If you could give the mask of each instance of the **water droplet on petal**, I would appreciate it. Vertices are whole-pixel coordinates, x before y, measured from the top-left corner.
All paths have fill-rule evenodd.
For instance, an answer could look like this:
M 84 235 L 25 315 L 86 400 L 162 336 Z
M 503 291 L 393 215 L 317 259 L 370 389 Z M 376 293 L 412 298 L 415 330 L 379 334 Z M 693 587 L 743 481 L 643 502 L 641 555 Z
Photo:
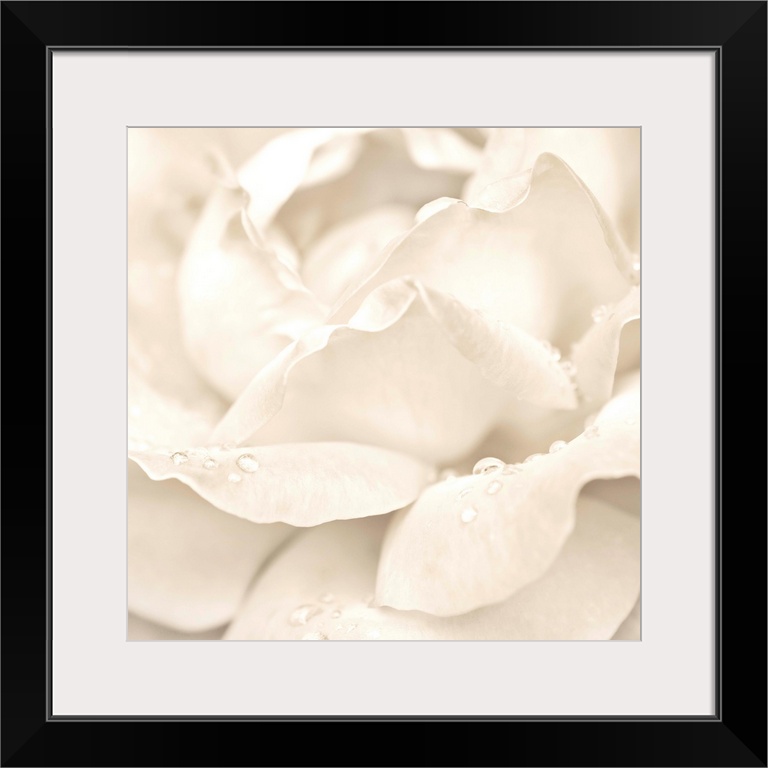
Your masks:
M 505 466 L 504 462 L 497 458 L 491 457 L 486 457 L 476 463 L 473 469 L 473 475 L 487 474 L 501 470 Z
M 591 439 L 599 436 L 599 428 L 597 425 L 593 425 L 586 428 L 583 434 L 585 438 Z
M 170 457 L 172 461 L 175 465 L 180 465 L 185 463 L 189 461 L 189 456 L 184 452 L 178 451 L 180 452 L 174 452 Z
M 233 472 L 228 475 L 227 480 L 232 483 L 239 483 L 242 479 L 241 475 L 238 474 Z
M 462 511 L 461 516 L 461 521 L 465 523 L 469 523 L 475 520 L 478 515 L 478 511 L 473 507 L 468 507 Z
M 535 461 L 539 459 L 544 455 L 540 453 L 535 453 L 530 455 L 525 459 L 523 463 L 530 463 Z
M 328 636 L 321 632 L 311 632 L 304 635 L 301 639 L 303 641 L 323 641 L 328 640 Z
M 604 305 L 599 305 L 591 310 L 591 315 L 593 322 L 597 323 L 601 323 L 607 318 L 608 314 L 608 308 Z
M 218 467 L 218 462 L 208 456 L 203 463 L 203 467 L 208 470 L 214 469 Z
M 299 607 L 293 611 L 289 618 L 289 623 L 294 626 L 300 626 L 305 625 L 313 618 L 321 613 L 323 609 L 316 605 L 306 604 Z
M 250 454 L 242 454 L 237 458 L 236 463 L 241 470 L 248 473 L 252 473 L 258 470 L 259 464 L 255 457 Z
M 557 440 L 552 443 L 549 448 L 549 453 L 554 453 L 563 449 L 567 445 L 566 441 L 562 440 Z
M 321 602 L 326 603 L 330 603 L 334 600 L 334 596 L 333 594 L 328 592 L 323 594 L 319 598 Z
M 459 493 L 457 497 L 458 499 L 462 499 L 464 498 L 471 493 L 472 489 L 470 488 L 466 488 L 459 492 Z
M 486 491 L 489 495 L 494 495 L 502 489 L 503 485 L 500 481 L 494 480 L 487 486 Z
M 515 464 L 506 464 L 502 470 L 502 475 L 509 475 L 516 474 L 522 471 L 521 465 L 517 463 Z

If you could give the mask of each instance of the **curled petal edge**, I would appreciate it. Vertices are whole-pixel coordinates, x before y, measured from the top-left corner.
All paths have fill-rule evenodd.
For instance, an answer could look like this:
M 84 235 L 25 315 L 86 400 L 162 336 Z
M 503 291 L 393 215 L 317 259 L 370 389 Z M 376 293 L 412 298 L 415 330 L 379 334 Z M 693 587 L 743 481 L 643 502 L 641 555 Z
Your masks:
M 581 489 L 591 480 L 640 475 L 639 386 L 609 401 L 590 427 L 559 450 L 516 466 L 509 475 L 500 470 L 490 475 L 470 475 L 429 487 L 411 507 L 397 513 L 387 532 L 380 559 L 376 592 L 377 604 L 404 610 L 418 610 L 438 616 L 459 615 L 506 599 L 547 572 L 574 528 L 576 503 Z
M 178 479 L 219 510 L 261 524 L 280 522 L 299 527 L 312 526 L 334 520 L 385 514 L 411 503 L 429 481 L 434 470 L 431 466 L 408 455 L 377 447 L 350 443 L 331 442 L 259 446 L 244 448 L 217 446 L 175 451 L 171 454 L 154 452 L 129 452 L 129 458 L 141 467 L 152 480 Z
M 426 287 L 417 281 L 407 277 L 391 281 L 374 290 L 347 324 L 322 326 L 312 330 L 287 348 L 251 382 L 214 430 L 212 441 L 243 443 L 280 410 L 292 369 L 309 356 L 320 353 L 327 347 L 332 337 L 380 332 L 393 326 L 409 312 L 423 312 L 443 332 L 462 355 L 477 366 L 485 378 L 493 384 L 507 388 L 520 399 L 555 408 L 572 409 L 577 406 L 577 398 L 568 375 L 552 358 L 545 346 L 522 330 L 487 319 L 447 294 Z

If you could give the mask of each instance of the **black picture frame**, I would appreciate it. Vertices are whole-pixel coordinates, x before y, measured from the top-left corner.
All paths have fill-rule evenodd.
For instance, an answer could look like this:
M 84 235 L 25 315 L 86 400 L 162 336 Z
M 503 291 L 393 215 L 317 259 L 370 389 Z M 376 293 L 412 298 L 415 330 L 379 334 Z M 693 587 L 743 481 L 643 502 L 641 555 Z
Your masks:
M 23 325 L 22 342 L 29 351 L 29 330 L 45 318 L 46 346 L 45 396 L 29 397 L 34 381 L 20 355 L 6 377 L 6 403 L 29 403 L 29 412 L 46 413 L 46 504 L 27 491 L 43 487 L 40 461 L 31 470 L 22 456 L 41 456 L 42 434 L 29 435 L 28 446 L 12 416 L 6 426 L 14 449 L 7 452 L 6 502 L 17 483 L 25 490 L 23 505 L 7 503 L 2 518 L 2 735 L 0 761 L 3 766 L 354 764 L 590 766 L 766 766 L 766 573 L 765 456 L 763 440 L 723 449 L 722 416 L 762 437 L 765 395 L 761 350 L 766 350 L 766 2 L 634 2 L 348 3 L 342 8 L 323 3 L 185 2 L 2 2 L 2 240 L 6 286 L 46 287 L 46 310 L 40 296 Z M 67 718 L 50 716 L 50 657 L 51 410 L 52 364 L 50 208 L 50 70 L 53 50 L 142 48 L 206 50 L 219 48 L 383 50 L 635 49 L 639 51 L 705 49 L 716 52 L 718 64 L 718 193 L 716 281 L 717 505 L 717 683 L 715 717 L 592 718 L 356 717 L 341 721 L 412 722 L 407 738 L 373 734 L 368 755 L 349 749 L 335 730 L 328 741 L 329 718 L 260 718 L 246 729 L 236 723 L 250 718 Z M 736 344 L 729 348 L 733 372 L 722 390 L 723 331 L 738 328 L 754 354 L 738 370 Z M 342 13 L 358 37 L 354 46 L 321 44 L 324 18 Z M 291 722 L 298 727 L 314 721 L 323 725 L 322 740 L 282 726 Z M 455 721 L 472 726 L 471 733 L 423 726 L 451 726 Z M 723 392 L 739 393 L 723 410 Z M 5 339 L 20 335 L 15 321 Z M 731 505 L 725 505 L 724 491 L 730 488 Z

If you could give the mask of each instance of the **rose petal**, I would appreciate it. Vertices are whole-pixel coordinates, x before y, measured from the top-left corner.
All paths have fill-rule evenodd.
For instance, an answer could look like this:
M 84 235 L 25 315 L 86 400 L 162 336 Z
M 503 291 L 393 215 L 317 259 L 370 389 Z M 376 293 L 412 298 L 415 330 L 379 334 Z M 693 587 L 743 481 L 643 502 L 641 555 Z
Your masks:
M 377 582 L 378 603 L 404 610 L 419 610 L 442 616 L 455 615 L 503 600 L 542 575 L 552 564 L 573 528 L 575 517 L 575 502 L 580 488 L 593 479 L 640 475 L 639 387 L 615 398 L 600 413 L 591 428 L 557 451 L 518 466 L 515 474 L 476 475 L 451 480 L 429 487 L 411 507 L 398 513 L 389 529 L 383 547 Z
M 281 227 L 276 224 L 272 224 L 264 231 L 264 242 L 269 244 L 269 248 L 273 251 L 276 257 L 291 275 L 299 275 L 301 267 L 301 256 L 293 243 Z
M 508 463 L 521 462 L 532 454 L 547 453 L 553 443 L 561 440 L 569 442 L 582 433 L 585 427 L 585 420 L 595 413 L 592 404 L 581 403 L 576 410 L 557 410 L 533 405 L 523 402 L 513 402 L 505 409 L 496 426 L 472 452 L 455 464 L 459 474 L 468 474 L 477 460 L 477 456 L 496 456 Z
M 551 155 L 541 155 L 533 170 L 530 188 L 523 202 L 499 214 L 455 204 L 427 218 L 394 246 L 379 270 L 333 315 L 332 322 L 346 322 L 375 287 L 400 276 L 410 275 L 429 286 L 446 292 L 504 322 L 515 325 L 533 335 L 548 339 L 563 349 L 576 340 L 591 326 L 591 311 L 595 306 L 620 300 L 626 294 L 631 265 L 625 248 L 588 190 L 562 161 Z
M 626 618 L 616 631 L 611 640 L 632 641 L 639 641 L 641 638 L 641 602 L 639 598 Z
M 232 618 L 253 576 L 265 560 L 293 531 L 292 527 L 278 524 L 262 526 L 240 520 L 213 507 L 184 485 L 175 481 L 158 483 L 151 480 L 136 466 L 128 463 L 128 608 L 139 616 L 183 632 L 198 632 L 221 626 Z
M 373 446 L 342 443 L 303 443 L 234 449 L 215 447 L 177 451 L 170 455 L 132 452 L 128 456 L 136 461 L 154 481 L 174 478 L 186 484 L 218 509 L 257 523 L 287 522 L 295 526 L 312 526 L 331 520 L 384 514 L 409 504 L 417 497 L 432 473 L 432 468 L 409 456 Z
M 640 183 L 640 128 L 535 128 L 495 129 L 491 132 L 476 172 L 466 183 L 462 195 L 472 206 L 485 207 L 478 199 L 489 185 L 516 174 L 532 166 L 541 153 L 551 153 L 561 157 L 593 192 L 630 247 L 637 250 L 639 245 Z
M 158 449 L 175 444 L 195 445 L 205 440 L 225 411 L 226 407 L 222 400 L 192 373 L 185 376 L 179 375 L 184 369 L 178 369 L 165 380 L 154 385 L 137 370 L 137 366 L 131 354 L 128 366 L 128 447 L 132 450 Z
M 505 178 L 513 176 L 524 169 L 523 160 L 525 151 L 526 133 L 526 128 L 493 128 L 490 132 L 484 148 L 483 153 L 474 174 L 467 180 L 462 191 L 462 198 L 474 206 L 479 195 L 488 185 Z
M 345 172 L 359 153 L 359 129 L 312 128 L 292 131 L 274 139 L 243 165 L 237 173 L 238 182 L 249 195 L 247 213 L 254 226 L 261 231 L 269 225 L 282 205 L 306 180 L 306 184 L 317 184 L 328 181 Z M 316 152 L 326 143 L 332 144 L 327 151 L 320 152 L 317 163 L 312 168 L 312 162 Z
M 639 369 L 641 361 L 641 323 L 639 318 L 637 319 L 628 321 L 624 326 L 620 334 L 619 353 L 616 368 L 616 375 L 622 375 L 632 370 Z
M 458 196 L 463 175 L 449 170 L 425 169 L 415 165 L 409 153 L 401 131 L 396 129 L 370 130 L 363 138 L 363 150 L 349 172 L 327 183 L 297 190 L 280 209 L 278 220 L 303 253 L 315 240 L 336 225 L 355 218 L 372 209 L 384 205 L 405 205 L 416 209 L 441 195 Z
M 486 433 L 511 395 L 554 407 L 573 408 L 576 402 L 567 375 L 552 361 L 543 345 L 518 329 L 492 322 L 437 291 L 428 290 L 413 281 L 401 280 L 381 287 L 368 298 L 348 326 L 325 326 L 306 334 L 256 377 L 218 425 L 212 440 L 233 443 L 320 440 L 356 440 L 363 434 L 369 443 L 406 451 L 433 461 L 450 461 L 470 449 Z
M 223 179 L 224 168 L 239 163 L 284 130 L 279 128 L 130 128 L 127 133 L 128 149 L 128 258 L 175 260 L 181 255 L 184 242 L 191 232 L 208 194 Z
M 205 196 L 217 184 L 211 154 L 224 152 L 238 160 L 238 152 L 248 147 L 251 151 L 276 130 L 256 133 L 251 131 L 208 129 L 131 129 L 128 133 L 129 150 L 128 217 L 128 342 L 129 438 L 133 446 L 155 445 L 176 440 L 195 441 L 208 434 L 226 406 L 200 376 L 187 358 L 182 339 L 176 292 L 178 263 Z
M 411 128 L 405 127 L 401 129 L 409 154 L 415 163 L 422 168 L 453 171 L 458 172 L 469 172 L 475 169 L 482 155 L 481 150 L 452 129 L 432 127 Z
M 640 356 L 638 306 L 640 289 L 632 288 L 624 299 L 608 312 L 612 316 L 588 329 L 583 338 L 572 347 L 572 358 L 576 372 L 575 377 L 580 397 L 579 406 L 574 410 L 566 411 L 537 406 L 524 402 L 511 402 L 500 417 L 498 424 L 477 449 L 487 455 L 499 456 L 508 462 L 519 461 L 534 453 L 545 452 L 554 441 L 571 440 L 583 430 L 585 420 L 608 399 L 613 389 L 615 380 L 639 368 Z M 459 467 L 468 460 L 470 469 L 475 460 L 468 458 L 459 461 Z
M 260 576 L 223 639 L 239 639 L 276 640 L 300 639 L 306 634 L 327 633 L 343 623 L 341 617 L 334 617 L 336 611 L 343 610 L 349 601 L 357 608 L 373 599 L 376 564 L 382 536 L 390 517 L 384 517 L 332 522 L 303 531 Z M 355 627 L 346 623 L 345 627 L 334 631 L 350 634 L 351 639 L 364 639 L 359 636 L 351 637 Z
M 357 161 L 364 147 L 362 136 L 369 129 L 354 129 L 350 131 L 343 131 L 332 137 L 325 143 L 316 148 L 299 187 L 302 188 L 327 183 L 349 172 Z
M 439 212 L 457 203 L 464 202 L 454 197 L 441 197 L 427 203 L 418 210 L 414 218 L 414 223 L 419 224 Z M 380 264 L 376 264 L 377 268 L 381 266 L 385 260 Z
M 199 641 L 220 640 L 225 632 L 226 626 L 200 632 L 188 633 L 170 629 L 162 625 L 151 622 L 129 613 L 128 615 L 126 639 L 130 641 Z
M 375 208 L 330 229 L 309 248 L 304 257 L 302 276 L 305 284 L 322 302 L 331 305 L 351 282 L 359 282 L 370 274 L 372 264 L 390 240 L 410 229 L 413 224 L 415 211 L 412 207 L 401 205 L 389 205 Z
M 534 403 L 555 404 L 564 408 L 575 407 L 576 401 L 567 375 L 551 356 L 550 351 L 536 339 L 515 327 L 489 321 L 486 317 L 470 309 L 454 298 L 439 291 L 429 289 L 416 281 L 406 278 L 388 283 L 375 290 L 350 321 L 349 327 L 364 329 L 371 328 L 398 316 L 419 299 L 425 310 L 439 324 L 454 346 L 468 359 L 475 363 L 487 379 L 496 385 L 510 387 L 518 399 Z
M 190 359 L 210 384 L 227 399 L 234 400 L 255 374 L 304 331 L 324 320 L 325 310 L 301 284 L 300 279 L 268 248 L 255 246 L 248 238 L 240 217 L 241 198 L 237 191 L 220 188 L 210 199 L 195 233 L 185 253 L 179 276 L 178 292 L 185 346 Z
M 639 249 L 640 215 L 640 128 L 609 127 L 605 128 L 534 128 L 526 129 L 526 145 L 520 168 L 530 167 L 540 153 L 548 152 L 562 157 L 593 193 L 629 247 L 635 250 Z
M 626 296 L 613 307 L 600 307 L 606 316 L 587 330 L 583 337 L 572 346 L 571 358 L 577 369 L 576 378 L 579 389 L 588 401 L 603 402 L 610 397 L 619 358 L 622 332 L 628 323 L 638 320 L 640 315 L 640 292 L 638 287 L 632 287 Z
M 225 402 L 214 392 L 191 364 L 184 350 L 176 300 L 176 261 L 128 260 L 128 434 L 131 445 L 148 447 L 173 441 L 196 442 L 209 434 L 214 424 L 220 419 L 226 408 Z
M 604 480 L 593 480 L 584 487 L 583 492 L 605 503 L 637 517 L 641 515 L 641 489 L 640 478 L 628 476 L 627 477 Z
M 544 576 L 499 605 L 489 606 L 461 616 L 442 618 L 414 611 L 370 607 L 384 520 L 340 522 L 314 528 L 295 538 L 260 576 L 241 611 L 227 631 L 224 639 L 273 640 L 308 639 L 354 640 L 609 640 L 635 601 L 640 581 L 640 549 L 639 524 L 636 519 L 586 496 L 579 497 L 577 524 L 557 560 Z
M 488 185 L 473 199 L 472 206 L 492 212 L 503 212 L 522 203 L 529 193 L 531 184 L 531 170 L 527 170 L 512 176 L 506 177 Z

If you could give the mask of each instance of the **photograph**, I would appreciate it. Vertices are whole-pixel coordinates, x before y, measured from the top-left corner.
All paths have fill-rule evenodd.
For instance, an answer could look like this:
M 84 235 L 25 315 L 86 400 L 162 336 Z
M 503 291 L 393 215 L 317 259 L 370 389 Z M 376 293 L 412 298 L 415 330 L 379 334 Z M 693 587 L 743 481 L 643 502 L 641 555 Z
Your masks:
M 127 127 L 127 641 L 641 641 L 641 128 L 637 126 Z
M 402 15 L 346 12 L 345 20 L 382 39 L 346 45 L 315 40 L 328 15 L 321 6 L 275 6 L 279 23 L 265 25 L 254 3 L 141 4 L 92 2 L 62 14 L 60 3 L 4 2 L 1 50 L 11 86 L 4 89 L 6 242 L 23 256 L 5 260 L 11 283 L 46 292 L 45 512 L 6 513 L 1 766 L 236 765 L 258 763 L 316 764 L 316 743 L 286 745 L 276 725 L 415 723 L 422 734 L 406 751 L 414 765 L 766 766 L 765 631 L 734 627 L 745 588 L 765 605 L 766 516 L 730 514 L 723 425 L 728 409 L 722 362 L 728 328 L 765 328 L 767 1 L 485 3 L 480 14 L 447 4 L 425 29 L 403 29 Z M 491 739 L 432 738 L 433 725 L 494 723 Z M 741 490 L 764 477 L 763 453 L 747 444 L 738 453 Z M 398 765 L 404 753 L 402 740 L 378 740 L 375 761 Z M 740 375 L 739 404 L 761 402 L 762 377 Z M 735 696 L 743 679 L 758 680 L 758 697 Z

